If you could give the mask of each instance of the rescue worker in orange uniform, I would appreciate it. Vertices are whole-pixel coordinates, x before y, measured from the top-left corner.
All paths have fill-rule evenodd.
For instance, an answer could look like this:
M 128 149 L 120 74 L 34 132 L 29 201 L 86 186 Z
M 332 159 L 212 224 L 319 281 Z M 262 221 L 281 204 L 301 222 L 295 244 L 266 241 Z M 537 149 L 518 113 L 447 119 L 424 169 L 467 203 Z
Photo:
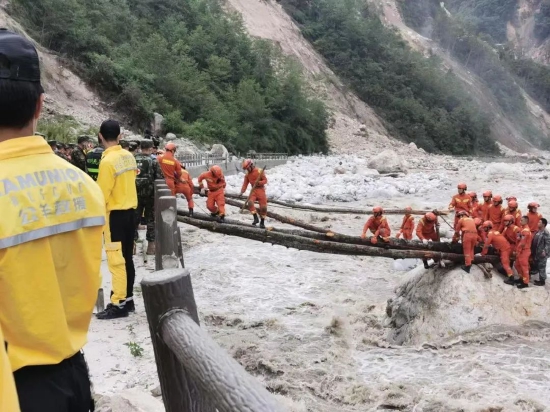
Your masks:
M 483 224 L 483 229 L 487 234 L 487 240 L 481 253 L 483 256 L 487 254 L 489 246 L 493 246 L 500 256 L 501 263 L 507 276 L 505 283 L 514 285 L 513 272 L 510 265 L 510 256 L 512 249 L 509 243 L 499 231 L 493 229 L 493 225 L 491 221 L 485 221 Z
M 194 193 L 194 186 L 190 174 L 184 169 L 179 161 L 174 157 L 177 150 L 176 144 L 170 142 L 165 145 L 165 153 L 161 155 L 157 156 L 157 160 L 165 177 L 166 183 L 174 196 L 179 193 L 184 195 L 188 204 L 189 214 L 192 218 L 194 209 L 194 202 L 192 197 Z
M 486 233 L 483 229 L 483 221 L 479 218 L 475 218 L 474 221 L 476 228 L 478 237 L 477 240 L 478 243 L 484 243 L 486 239 Z
M 507 199 L 508 203 L 508 207 L 504 210 L 504 216 L 505 218 L 508 214 L 509 215 L 513 216 L 515 226 L 519 226 L 521 221 L 522 214 L 518 207 L 517 199 L 514 197 L 510 197 L 508 198 Z M 503 218 L 499 231 L 502 233 L 504 230 L 505 225 L 504 224 L 504 220 Z
M 373 233 L 373 235 L 370 240 L 372 244 L 376 244 L 378 241 L 378 236 L 382 237 L 384 241 L 388 241 L 391 234 L 391 230 L 389 226 L 388 222 L 385 216 L 383 216 L 383 208 L 379 206 L 373 207 L 373 216 L 370 217 L 364 226 L 361 238 L 365 240 L 368 229 Z
M 416 229 L 416 234 L 419 239 L 425 244 L 431 241 L 438 241 L 440 240 L 438 232 L 439 225 L 438 220 L 436 214 L 432 212 L 427 212 L 425 216 L 420 219 Z M 429 269 L 428 260 L 422 258 L 425 269 Z
M 494 229 L 498 231 L 500 229 L 505 212 L 502 203 L 503 201 L 501 195 L 495 195 L 492 200 L 492 203 L 487 210 L 486 218 L 485 220 L 491 221 Z
M 530 228 L 530 222 L 528 216 L 523 216 L 521 222 L 521 230 L 519 236 L 516 252 L 516 259 L 515 266 L 520 278 L 520 283 L 517 285 L 518 289 L 528 288 L 529 284 L 529 260 L 531 253 L 531 246 L 532 234 Z
M 470 273 L 470 271 L 475 252 L 474 251 L 478 238 L 478 234 L 474 219 L 469 216 L 467 212 L 463 211 L 460 211 L 456 214 L 459 216 L 459 220 L 455 228 L 455 233 L 461 233 L 463 249 L 463 253 L 465 257 L 465 265 L 461 267 L 465 272 Z
M 540 220 L 543 216 L 537 211 L 540 206 L 537 202 L 532 202 L 528 204 L 528 209 L 529 211 L 526 216 L 528 217 L 528 224 L 532 234 L 533 234 L 538 231 L 538 224 Z
M 265 228 L 265 219 L 267 215 L 267 198 L 265 188 L 266 183 L 267 185 L 267 180 L 264 170 L 256 167 L 251 159 L 247 159 L 243 161 L 242 167 L 246 172 L 241 190 L 241 196 L 244 194 L 249 184 L 250 184 L 252 192 L 248 203 L 248 207 L 253 216 L 253 227 L 260 223 L 260 228 Z M 255 201 L 258 201 L 260 208 L 260 220 L 258 219 L 258 215 L 255 206 Z
M 458 194 L 454 195 L 449 206 L 449 210 L 455 210 L 455 216 L 454 223 L 453 227 L 456 227 L 459 220 L 458 212 L 463 211 L 467 212 L 470 215 L 472 212 L 472 200 L 470 196 L 466 194 L 467 186 L 465 183 L 459 183 L 457 187 L 458 189 Z M 459 237 L 459 233 L 455 232 L 452 241 L 454 243 L 458 242 Z
M 506 239 L 510 244 L 513 250 L 515 251 L 520 231 L 520 229 L 515 223 L 515 219 L 513 215 L 506 214 L 503 220 L 503 225 L 504 229 L 501 232 Z
M 472 202 L 472 212 L 471 217 L 475 219 L 476 218 L 482 218 L 482 214 L 481 205 L 478 200 L 477 195 L 477 193 L 473 192 L 469 192 L 468 195 L 471 198 Z
M 403 218 L 402 224 L 400 229 L 396 236 L 399 239 L 402 235 L 405 240 L 412 240 L 414 228 L 415 226 L 414 222 L 414 218 L 411 213 L 412 213 L 412 207 L 405 207 L 405 215 Z
M 225 191 L 226 183 L 221 166 L 215 165 L 210 168 L 210 170 L 201 174 L 198 179 L 201 195 L 203 196 L 207 193 L 207 209 L 211 212 L 211 216 L 217 218 L 218 222 L 223 223 L 225 216 Z M 206 181 L 207 185 L 207 190 L 203 186 L 203 181 Z
M 489 220 L 488 217 L 488 210 L 489 208 L 492 204 L 492 191 L 488 190 L 488 191 L 483 192 L 483 196 L 484 202 L 479 206 L 479 210 L 481 214 L 480 218 L 481 218 L 483 222 Z

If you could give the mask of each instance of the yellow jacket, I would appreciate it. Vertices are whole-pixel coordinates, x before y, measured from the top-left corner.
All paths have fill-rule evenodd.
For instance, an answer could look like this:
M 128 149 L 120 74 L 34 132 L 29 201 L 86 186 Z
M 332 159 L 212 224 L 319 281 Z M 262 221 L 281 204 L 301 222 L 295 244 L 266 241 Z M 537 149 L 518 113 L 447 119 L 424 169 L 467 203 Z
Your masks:
M 117 145 L 107 149 L 103 152 L 102 159 L 99 166 L 99 173 L 97 183 L 100 187 L 106 200 L 107 212 L 114 210 L 125 210 L 137 208 L 138 203 L 136 185 L 137 164 L 134 156 L 129 152 Z
M 16 391 L 12 372 L 7 355 L 4 348 L 4 340 L 1 328 L 0 329 L 0 411 L 5 412 L 20 412 L 17 392 Z
M 0 210 L 2 214 L 0 221 L 0 325 L 3 331 L 11 366 L 14 371 L 26 366 L 56 364 L 78 352 L 84 345 L 99 285 L 103 227 L 105 223 L 105 204 L 101 190 L 88 175 L 54 154 L 42 137 L 32 136 L 0 142 Z

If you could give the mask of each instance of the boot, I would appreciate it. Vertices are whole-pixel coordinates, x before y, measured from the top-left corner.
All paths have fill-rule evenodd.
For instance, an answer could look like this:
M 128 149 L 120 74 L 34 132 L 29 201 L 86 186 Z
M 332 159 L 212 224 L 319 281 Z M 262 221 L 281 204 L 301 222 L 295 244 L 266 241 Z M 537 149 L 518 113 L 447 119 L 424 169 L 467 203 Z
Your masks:
M 219 223 L 224 223 L 224 220 L 225 216 L 223 215 L 219 215 L 216 220 Z
M 214 212 L 216 213 L 211 213 L 211 217 L 215 218 L 218 217 L 219 213 L 220 212 Z
M 193 217 L 194 213 L 194 209 L 193 208 L 189 208 L 189 217 Z
M 131 311 L 131 313 L 135 312 L 135 304 L 133 300 L 133 299 L 131 300 L 127 300 L 124 305 L 126 310 L 130 313 Z
M 466 273 L 470 273 L 471 265 L 469 266 L 461 266 L 462 270 L 464 270 Z
M 536 280 L 538 281 L 534 281 L 534 285 L 539 286 L 545 286 L 545 280 Z
M 260 224 L 260 228 L 263 229 L 265 229 L 265 219 L 263 218 L 261 218 Z
M 155 242 L 153 241 L 149 241 L 147 246 L 146 255 L 155 255 Z
M 128 309 L 124 306 L 120 307 L 112 304 L 108 304 L 106 309 L 102 312 L 96 314 L 97 319 L 103 320 L 107 320 L 125 317 L 128 317 Z
M 521 283 L 520 282 L 517 286 L 518 289 L 522 289 L 527 288 L 530 286 L 522 281 L 524 280 L 522 280 Z
M 430 269 L 430 265 L 429 267 L 428 262 L 426 259 L 423 259 L 424 268 L 426 269 Z
M 515 285 L 516 283 L 515 278 L 514 280 L 514 276 L 510 276 L 503 282 L 506 284 L 511 285 Z
M 255 226 L 259 223 L 259 219 L 257 214 L 255 212 L 253 215 L 253 221 L 252 225 Z

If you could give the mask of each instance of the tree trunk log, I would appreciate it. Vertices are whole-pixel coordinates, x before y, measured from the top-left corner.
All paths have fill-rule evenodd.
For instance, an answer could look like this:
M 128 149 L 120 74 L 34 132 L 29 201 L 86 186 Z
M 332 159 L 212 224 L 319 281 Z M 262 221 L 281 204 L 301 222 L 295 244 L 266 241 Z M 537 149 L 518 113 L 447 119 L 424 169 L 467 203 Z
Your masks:
M 329 241 L 318 240 L 305 237 L 274 232 L 267 230 L 261 230 L 228 224 L 220 224 L 212 222 L 202 221 L 179 215 L 177 219 L 181 222 L 214 232 L 241 237 L 268 243 L 281 245 L 286 247 L 322 253 L 348 255 L 359 255 L 366 256 L 383 257 L 395 259 L 442 259 L 457 262 L 463 262 L 464 256 L 460 254 L 439 252 L 431 250 L 400 250 L 388 249 L 370 246 L 346 244 Z M 474 263 L 490 263 L 498 261 L 498 256 L 485 256 L 481 257 L 475 257 Z

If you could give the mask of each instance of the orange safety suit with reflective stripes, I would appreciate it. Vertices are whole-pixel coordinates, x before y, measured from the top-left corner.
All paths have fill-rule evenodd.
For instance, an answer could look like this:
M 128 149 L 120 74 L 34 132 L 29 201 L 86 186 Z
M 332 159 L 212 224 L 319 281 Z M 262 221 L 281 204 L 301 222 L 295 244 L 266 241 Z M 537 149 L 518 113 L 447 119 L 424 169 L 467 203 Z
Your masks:
M 527 284 L 529 283 L 529 258 L 531 254 L 531 242 L 532 236 L 531 231 L 528 224 L 521 229 L 517 246 L 516 253 L 516 259 L 515 266 L 518 273 L 522 278 L 524 283 Z
M 538 224 L 543 215 L 537 212 L 533 213 L 532 212 L 528 212 L 526 216 L 529 218 L 528 226 L 531 231 L 532 235 L 533 234 L 538 231 Z
M 492 202 L 485 202 L 479 206 L 478 213 L 482 215 L 480 216 L 479 216 L 482 220 L 484 222 L 488 220 L 488 212 L 489 208 L 492 204 Z
M 255 167 L 252 171 L 245 174 L 244 181 L 241 189 L 241 193 L 245 192 L 250 183 L 252 189 L 258 180 L 256 188 L 252 191 L 248 205 L 249 210 L 252 214 L 256 214 L 255 202 L 258 201 L 260 208 L 260 216 L 264 219 L 267 215 L 267 198 L 265 188 L 266 183 L 267 185 L 267 178 L 264 173 L 262 169 Z M 261 172 L 261 177 L 259 177 Z
M 507 215 L 512 215 L 514 218 L 514 225 L 516 226 L 520 226 L 522 214 L 520 210 L 516 208 L 515 210 L 511 210 L 508 208 L 506 208 L 503 213 L 503 217 Z M 503 232 L 505 227 L 504 223 L 504 219 L 501 223 L 499 230 L 502 234 Z
M 462 238 L 463 252 L 465 256 L 465 266 L 471 266 L 474 256 L 474 251 L 478 236 L 477 231 L 475 224 L 474 219 L 467 217 L 462 217 L 458 222 L 455 228 L 455 233 L 462 233 Z
M 412 240 L 415 226 L 414 221 L 414 217 L 411 215 L 405 215 L 403 218 L 402 224 L 400 230 L 401 231 L 397 234 L 397 238 L 398 238 L 402 235 L 405 240 Z
M 493 226 L 494 229 L 500 228 L 502 221 L 505 215 L 504 213 L 505 211 L 502 205 L 495 206 L 493 203 L 487 210 L 486 217 L 485 216 L 484 221 L 488 220 L 492 222 Z
M 223 175 L 219 176 L 214 176 L 211 171 L 208 171 L 203 173 L 199 176 L 198 181 L 199 187 L 203 187 L 202 181 L 207 181 L 208 192 L 207 197 L 207 206 L 208 210 L 212 213 L 217 213 L 220 215 L 225 216 L 225 197 L 224 190 L 226 186 L 225 179 Z
M 518 241 L 518 237 L 520 232 L 520 227 L 517 226 L 513 224 L 512 224 L 508 226 L 505 226 L 503 231 L 502 232 L 503 235 L 509 243 L 514 251 L 516 250 L 516 246 Z
M 472 201 L 472 215 L 471 215 L 474 219 L 477 218 L 483 219 L 483 205 L 479 203 L 479 201 L 475 200 L 477 201 Z
M 436 226 L 437 224 L 437 220 L 433 222 L 428 222 L 424 216 L 419 222 L 416 229 L 416 236 L 421 240 L 427 239 L 426 240 L 438 241 L 440 240 L 437 234 Z
M 32 365 L 56 365 L 76 354 L 85 344 L 94 305 L 101 280 L 100 271 L 106 204 L 100 187 L 85 173 L 56 155 L 41 136 L 9 139 L 0 143 L 0 210 L 2 214 L 0 221 L 0 326 L 4 336 L 0 343 L 7 342 L 9 360 L 13 371 Z
M 193 209 L 194 207 L 193 197 L 194 191 L 194 187 L 191 176 L 186 170 L 182 168 L 181 164 L 174 156 L 172 152 L 166 152 L 165 154 L 157 156 L 157 160 L 165 177 L 166 183 L 172 192 L 172 195 L 179 193 L 184 195 L 188 203 L 188 208 Z
M 391 234 L 391 230 L 389 226 L 388 222 L 385 216 L 379 216 L 377 217 L 371 216 L 365 224 L 363 230 L 362 237 L 365 237 L 368 230 L 369 230 L 373 233 L 373 237 L 371 239 L 371 243 L 376 244 L 378 235 L 379 236 L 385 239 L 383 240 L 388 240 Z
M 499 253 L 501 262 L 508 277 L 514 275 L 510 266 L 510 256 L 512 249 L 508 242 L 501 233 L 495 230 L 496 231 L 489 231 L 488 237 L 486 242 L 482 251 L 482 255 L 486 255 L 488 251 L 488 247 L 492 245 Z

